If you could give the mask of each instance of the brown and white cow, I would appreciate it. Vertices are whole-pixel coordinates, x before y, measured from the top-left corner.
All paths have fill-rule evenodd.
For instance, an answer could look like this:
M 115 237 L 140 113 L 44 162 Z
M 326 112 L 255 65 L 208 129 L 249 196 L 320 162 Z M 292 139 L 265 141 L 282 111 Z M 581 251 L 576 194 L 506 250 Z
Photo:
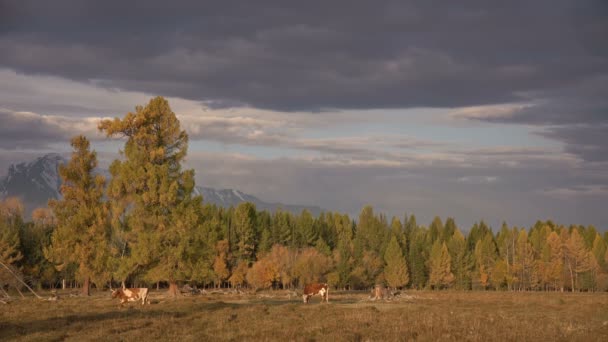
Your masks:
M 148 294 L 148 288 L 121 288 L 112 291 L 112 298 L 120 298 L 122 306 L 125 302 L 129 302 L 141 300 L 143 306 L 147 302 L 149 305 Z
M 322 297 L 321 302 L 325 301 L 328 302 L 328 291 L 329 289 L 328 284 L 324 283 L 315 283 L 313 284 L 309 284 L 304 287 L 303 298 L 304 303 L 308 303 L 309 299 L 314 295 L 319 295 Z

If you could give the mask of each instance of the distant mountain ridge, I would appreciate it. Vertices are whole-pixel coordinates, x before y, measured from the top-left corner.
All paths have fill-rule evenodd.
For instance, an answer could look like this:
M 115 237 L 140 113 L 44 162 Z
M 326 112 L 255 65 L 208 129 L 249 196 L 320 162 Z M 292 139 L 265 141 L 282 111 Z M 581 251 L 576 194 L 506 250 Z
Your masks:
M 248 202 L 255 204 L 258 210 L 267 210 L 273 212 L 279 209 L 290 212 L 295 214 L 300 212 L 305 209 L 309 211 L 314 216 L 318 216 L 322 210 L 320 207 L 316 206 L 288 205 L 280 203 L 271 203 L 263 201 L 256 197 L 242 192 L 238 190 L 230 189 L 219 189 L 221 190 L 205 187 L 199 187 L 197 186 L 194 193 L 202 195 L 204 203 L 212 203 L 218 206 L 226 208 L 233 206 L 237 206 L 239 203 Z
M 59 165 L 66 163 L 68 161 L 59 154 L 52 153 L 43 156 L 31 161 L 10 165 L 7 176 L 0 180 L 0 198 L 11 197 L 13 196 L 21 198 L 26 208 L 26 213 L 30 213 L 34 209 L 42 206 L 46 206 L 49 199 L 53 199 L 60 198 L 60 191 L 61 181 L 58 170 Z
M 49 199 L 57 199 L 61 197 L 60 191 L 61 181 L 58 170 L 60 165 L 67 163 L 67 160 L 57 153 L 51 153 L 31 161 L 10 165 L 7 176 L 0 180 L 0 198 L 13 197 L 20 197 L 24 203 L 26 216 L 29 216 L 33 209 L 46 206 Z M 267 210 L 273 212 L 280 209 L 294 213 L 299 213 L 306 208 L 315 216 L 321 212 L 321 208 L 316 206 L 288 205 L 280 203 L 270 203 L 263 201 L 256 197 L 233 189 L 216 189 L 197 186 L 194 193 L 203 196 L 204 203 L 212 203 L 218 206 L 226 208 L 237 205 L 243 202 L 250 202 L 255 204 L 258 210 Z M 107 170 L 98 170 L 101 174 L 108 175 Z

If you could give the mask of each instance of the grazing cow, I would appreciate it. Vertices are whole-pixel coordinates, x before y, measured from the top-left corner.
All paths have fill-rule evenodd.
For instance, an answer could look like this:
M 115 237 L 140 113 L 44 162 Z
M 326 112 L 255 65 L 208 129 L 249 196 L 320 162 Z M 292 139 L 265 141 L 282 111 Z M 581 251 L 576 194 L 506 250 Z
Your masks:
M 122 305 L 127 302 L 136 301 L 141 300 L 143 305 L 147 302 L 149 305 L 148 294 L 148 288 L 123 288 L 117 289 L 112 291 L 112 298 L 120 298 Z
M 321 302 L 325 301 L 328 302 L 328 288 L 329 290 L 328 284 L 324 283 L 316 283 L 314 284 L 309 284 L 304 287 L 303 298 L 304 303 L 308 303 L 309 299 L 314 295 L 319 295 L 322 297 Z

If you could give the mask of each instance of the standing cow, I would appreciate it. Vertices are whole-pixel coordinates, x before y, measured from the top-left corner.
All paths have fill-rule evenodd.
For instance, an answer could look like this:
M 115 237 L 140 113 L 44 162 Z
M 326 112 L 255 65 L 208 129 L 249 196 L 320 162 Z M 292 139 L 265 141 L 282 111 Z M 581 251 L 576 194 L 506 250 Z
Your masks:
M 329 289 L 328 284 L 324 283 L 315 283 L 313 284 L 309 284 L 304 287 L 303 298 L 304 303 L 308 303 L 309 299 L 314 295 L 319 295 L 322 297 L 321 302 L 322 303 L 324 299 L 328 304 L 328 291 Z
M 141 300 L 143 306 L 147 302 L 149 305 L 148 294 L 148 288 L 121 288 L 112 291 L 112 298 L 120 298 L 122 305 L 127 302 L 136 301 Z

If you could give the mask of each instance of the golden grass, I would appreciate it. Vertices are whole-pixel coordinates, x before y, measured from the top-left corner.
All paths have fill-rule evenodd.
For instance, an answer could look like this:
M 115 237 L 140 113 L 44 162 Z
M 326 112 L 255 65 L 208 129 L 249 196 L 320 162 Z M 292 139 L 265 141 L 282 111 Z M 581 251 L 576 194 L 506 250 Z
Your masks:
M 7 305 L 0 305 L 0 340 L 49 341 L 75 340 L 149 341 L 162 339 L 171 341 L 264 340 L 297 341 L 393 341 L 397 340 L 446 341 L 608 341 L 608 294 L 566 293 L 462 292 L 445 292 L 407 291 L 413 298 L 382 302 L 369 302 L 367 293 L 330 293 L 330 304 L 319 304 L 320 298 L 315 296 L 308 305 L 302 304 L 300 298 L 287 298 L 287 292 L 267 292 L 262 295 L 202 295 L 169 300 L 164 298 L 162 293 L 151 292 L 152 304 L 144 307 L 133 303 L 120 308 L 116 300 L 110 300 L 108 291 L 96 293 L 90 298 L 76 298 L 64 297 L 55 302 L 44 302 L 31 298 L 16 300 Z

